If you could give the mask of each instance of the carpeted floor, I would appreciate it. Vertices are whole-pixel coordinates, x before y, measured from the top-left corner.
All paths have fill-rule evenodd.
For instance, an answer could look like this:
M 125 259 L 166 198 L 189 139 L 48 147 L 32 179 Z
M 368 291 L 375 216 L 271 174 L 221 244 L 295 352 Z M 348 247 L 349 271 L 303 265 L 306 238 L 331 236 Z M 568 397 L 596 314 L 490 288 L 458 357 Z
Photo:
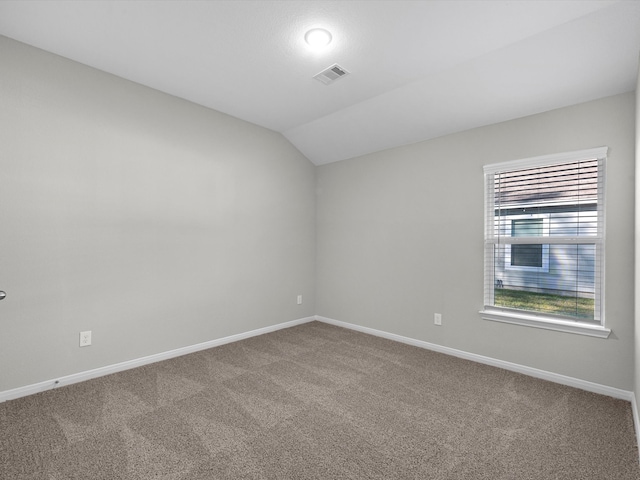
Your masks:
M 209 480 L 214 479 L 405 479 L 570 480 L 640 479 L 631 408 L 629 403 L 317 322 L 313 322 L 258 337 L 0 404 L 0 478 L 4 480 L 143 479 Z

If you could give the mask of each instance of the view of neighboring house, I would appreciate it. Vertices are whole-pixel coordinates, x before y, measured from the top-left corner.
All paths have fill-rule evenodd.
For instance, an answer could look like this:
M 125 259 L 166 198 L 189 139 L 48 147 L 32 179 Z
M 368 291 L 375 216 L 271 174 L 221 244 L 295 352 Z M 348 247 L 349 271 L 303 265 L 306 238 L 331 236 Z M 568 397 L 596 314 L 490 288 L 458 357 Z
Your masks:
M 501 241 L 496 244 L 494 268 L 496 290 L 505 289 L 590 299 L 594 299 L 596 288 L 597 251 L 598 245 L 594 240 L 598 233 L 598 172 L 597 159 L 588 162 L 505 172 L 495 176 L 494 196 L 495 218 L 494 230 Z

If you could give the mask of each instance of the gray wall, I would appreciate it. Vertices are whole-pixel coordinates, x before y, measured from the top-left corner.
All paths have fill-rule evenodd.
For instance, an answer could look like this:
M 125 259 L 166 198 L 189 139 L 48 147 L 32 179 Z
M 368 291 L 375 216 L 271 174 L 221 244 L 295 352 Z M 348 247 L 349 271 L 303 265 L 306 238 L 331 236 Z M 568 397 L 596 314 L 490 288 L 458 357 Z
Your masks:
M 319 167 L 318 171 L 317 256 L 317 311 L 318 315 L 511 362 L 627 390 L 633 390 L 634 319 L 634 131 L 635 98 L 633 92 L 494 125 Z M 614 331 L 608 340 L 482 320 L 477 313 L 483 306 L 483 164 L 594 147 L 610 146 L 607 168 L 606 325 Z M 433 325 L 433 312 L 443 313 L 443 326 Z
M 0 288 L 10 295 L 0 305 L 0 391 L 316 314 L 628 390 L 633 390 L 634 115 L 635 95 L 626 94 L 315 168 L 281 135 L 38 50 L 0 36 L 0 207 L 1 229 Z M 482 307 L 483 201 L 482 164 L 603 145 L 609 145 L 607 208 L 607 324 L 614 332 L 607 340 L 484 321 L 476 313 Z M 78 348 L 78 332 L 93 330 L 93 346 Z M 433 312 L 443 313 L 443 326 L 433 326 Z M 296 305 L 297 294 L 304 294 L 304 304 Z
M 277 133 L 161 93 L 7 39 L 0 36 L 0 211 L 1 225 L 0 288 L 9 295 L 0 305 L 0 391 L 313 315 L 315 311 L 315 167 Z M 93 331 L 93 346 L 79 349 L 77 336 L 81 330 Z M 295 304 L 298 293 L 304 296 L 303 306 Z

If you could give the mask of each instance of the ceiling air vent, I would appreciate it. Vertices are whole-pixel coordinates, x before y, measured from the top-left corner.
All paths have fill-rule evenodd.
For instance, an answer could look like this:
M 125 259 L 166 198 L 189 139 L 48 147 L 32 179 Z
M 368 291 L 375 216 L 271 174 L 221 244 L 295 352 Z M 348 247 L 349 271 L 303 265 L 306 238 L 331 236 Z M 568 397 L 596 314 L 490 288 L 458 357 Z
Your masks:
M 313 77 L 321 82 L 326 85 L 328 85 L 341 78 L 349 74 L 345 69 L 336 64 L 334 64 L 321 72 L 317 74 Z

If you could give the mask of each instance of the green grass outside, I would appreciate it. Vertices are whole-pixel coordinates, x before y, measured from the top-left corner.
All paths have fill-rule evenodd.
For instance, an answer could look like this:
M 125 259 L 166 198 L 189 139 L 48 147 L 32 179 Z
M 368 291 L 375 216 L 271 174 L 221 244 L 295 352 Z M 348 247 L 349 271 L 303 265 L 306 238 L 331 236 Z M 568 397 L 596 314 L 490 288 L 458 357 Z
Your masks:
M 502 307 L 511 308 L 560 315 L 575 317 L 583 319 L 594 319 L 594 299 L 572 297 L 540 293 L 496 288 L 494 305 Z

